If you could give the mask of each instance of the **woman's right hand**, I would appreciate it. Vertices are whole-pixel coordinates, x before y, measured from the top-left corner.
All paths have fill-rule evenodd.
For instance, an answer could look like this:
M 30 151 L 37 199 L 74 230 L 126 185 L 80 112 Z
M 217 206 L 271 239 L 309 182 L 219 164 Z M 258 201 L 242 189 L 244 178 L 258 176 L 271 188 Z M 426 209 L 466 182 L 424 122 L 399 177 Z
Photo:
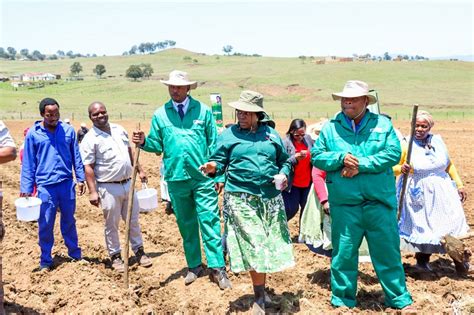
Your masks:
M 411 167 L 408 163 L 404 163 L 401 167 L 401 172 L 404 174 L 406 174 L 410 173 L 411 169 Z

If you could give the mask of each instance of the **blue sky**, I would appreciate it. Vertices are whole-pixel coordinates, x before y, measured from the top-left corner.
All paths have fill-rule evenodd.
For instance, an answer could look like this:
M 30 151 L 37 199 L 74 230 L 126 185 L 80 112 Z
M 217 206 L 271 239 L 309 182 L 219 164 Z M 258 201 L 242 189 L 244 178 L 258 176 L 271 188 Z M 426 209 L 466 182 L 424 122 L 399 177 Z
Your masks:
M 142 42 L 156 42 L 170 39 L 177 42 L 176 47 L 209 54 L 222 54 L 222 47 L 228 44 L 233 46 L 235 51 L 250 54 L 256 53 L 266 56 L 318 56 L 329 55 L 350 56 L 354 53 L 380 55 L 387 51 L 393 54 L 421 55 L 427 57 L 462 55 L 473 55 L 473 2 L 469 0 L 455 1 L 411 1 L 407 0 L 391 1 L 268 1 L 264 0 L 244 1 L 190 1 L 178 0 L 170 1 L 148 0 L 126 1 L 100 0 L 68 1 L 0 0 L 1 29 L 0 34 L 0 47 L 37 49 L 44 53 L 55 53 L 58 49 L 83 53 L 117 55 Z

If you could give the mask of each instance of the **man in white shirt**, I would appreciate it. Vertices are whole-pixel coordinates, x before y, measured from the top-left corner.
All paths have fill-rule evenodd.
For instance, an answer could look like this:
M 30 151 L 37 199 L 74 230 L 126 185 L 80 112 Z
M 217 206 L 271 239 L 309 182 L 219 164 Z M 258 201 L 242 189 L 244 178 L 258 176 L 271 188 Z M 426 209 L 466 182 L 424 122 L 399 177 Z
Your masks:
M 84 137 L 80 145 L 80 150 L 85 169 L 86 179 L 90 194 L 89 199 L 90 203 L 97 207 L 102 206 L 105 220 L 105 241 L 112 263 L 112 268 L 118 272 L 124 272 L 124 263 L 121 256 L 121 250 L 118 230 L 121 217 L 125 222 L 127 211 L 128 199 L 131 181 L 133 159 L 128 134 L 122 126 L 108 122 L 108 115 L 105 105 L 100 102 L 93 102 L 88 109 L 93 126 Z M 151 259 L 144 252 L 139 219 L 139 210 L 137 198 L 135 196 L 130 223 L 130 241 L 132 249 L 140 265 L 144 267 L 150 267 L 152 263 Z M 146 175 L 139 166 L 139 175 L 143 183 L 147 180 Z
M 0 164 L 6 163 L 15 159 L 16 157 L 16 146 L 13 139 L 4 123 L 0 119 Z M 2 182 L 0 177 L 0 241 L 2 241 L 5 233 L 3 221 L 2 216 L 2 203 L 3 199 Z M 4 295 L 2 277 L 2 259 L 0 255 L 0 314 L 4 314 L 4 310 L 3 305 Z

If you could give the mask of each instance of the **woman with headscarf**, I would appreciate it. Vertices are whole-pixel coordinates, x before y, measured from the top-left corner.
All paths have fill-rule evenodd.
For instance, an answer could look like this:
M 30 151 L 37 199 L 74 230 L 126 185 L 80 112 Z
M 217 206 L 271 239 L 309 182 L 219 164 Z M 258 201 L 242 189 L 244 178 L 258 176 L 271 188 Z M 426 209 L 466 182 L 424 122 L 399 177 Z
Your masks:
M 280 271 L 294 265 L 293 249 L 287 224 L 284 203 L 280 193 L 287 185 L 287 180 L 291 167 L 288 157 L 279 134 L 264 121 L 263 95 L 252 91 L 243 91 L 238 101 L 229 103 L 236 111 L 238 123 L 223 131 L 217 142 L 217 148 L 207 163 L 201 166 L 202 171 L 210 176 L 225 174 L 226 178 L 223 207 L 226 214 L 225 227 L 231 269 L 234 273 L 249 271 L 252 280 L 255 297 L 253 308 L 253 314 L 265 314 L 265 290 L 266 274 Z M 279 177 L 284 178 L 281 186 L 277 188 L 274 182 Z
M 292 219 L 300 208 L 300 219 L 307 200 L 311 185 L 311 168 L 310 151 L 314 142 L 310 135 L 306 134 L 306 124 L 304 120 L 300 119 L 294 119 L 290 124 L 290 125 L 283 142 L 286 150 L 289 156 L 289 160 L 293 167 L 294 171 L 293 170 L 292 182 L 286 190 L 282 192 L 287 219 L 288 221 Z
M 447 148 L 440 135 L 430 133 L 435 121 L 427 111 L 419 111 L 416 118 L 416 127 L 412 150 L 411 165 L 406 163 L 406 159 L 403 154 L 400 164 L 395 167 L 395 173 L 401 173 L 408 178 L 406 193 L 404 199 L 399 225 L 402 249 L 414 252 L 418 267 L 425 270 L 430 271 L 429 260 L 432 253 L 446 253 L 440 242 L 445 235 L 450 235 L 456 237 L 465 235 L 469 229 L 462 205 L 467 196 L 462 183 L 450 159 Z M 466 274 L 468 267 L 454 260 L 456 271 L 460 274 Z M 398 185 L 397 193 L 401 190 L 401 179 Z M 453 184 L 453 180 L 456 184 L 457 188 Z

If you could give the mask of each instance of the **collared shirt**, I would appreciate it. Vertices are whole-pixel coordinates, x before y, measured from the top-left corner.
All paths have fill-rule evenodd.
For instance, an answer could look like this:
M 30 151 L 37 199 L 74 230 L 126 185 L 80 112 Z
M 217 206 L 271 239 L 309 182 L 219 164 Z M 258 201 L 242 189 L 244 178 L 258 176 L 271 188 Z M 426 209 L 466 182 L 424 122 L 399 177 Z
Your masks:
M 183 106 L 183 111 L 185 115 L 187 111 L 189 106 L 189 99 L 187 96 L 186 98 L 183 102 L 179 103 L 178 103 L 173 100 L 172 101 L 174 109 L 178 112 L 178 105 L 182 104 Z
M 355 122 L 356 121 L 351 119 L 342 112 L 343 115 L 346 121 L 355 133 L 357 133 L 359 130 L 362 124 L 366 118 L 368 110 L 367 109 L 359 123 L 355 123 Z
M 43 186 L 50 185 L 73 179 L 73 169 L 78 182 L 84 182 L 85 178 L 84 169 L 80 154 L 75 131 L 73 127 L 60 121 L 53 132 L 49 131 L 43 126 L 42 121 L 37 121 L 27 134 L 25 138 L 23 161 L 21 172 L 20 192 L 25 193 L 32 193 L 35 182 L 39 186 Z
M 123 127 L 116 124 L 110 123 L 111 135 L 93 126 L 84 137 L 80 145 L 80 152 L 85 165 L 94 164 L 94 172 L 97 182 L 110 182 L 121 181 L 130 178 L 132 173 L 132 164 L 129 153 L 129 149 L 130 145 L 128 135 Z
M 7 147 L 16 147 L 15 143 L 9 132 L 9 131 L 3 121 L 0 121 L 0 148 Z

